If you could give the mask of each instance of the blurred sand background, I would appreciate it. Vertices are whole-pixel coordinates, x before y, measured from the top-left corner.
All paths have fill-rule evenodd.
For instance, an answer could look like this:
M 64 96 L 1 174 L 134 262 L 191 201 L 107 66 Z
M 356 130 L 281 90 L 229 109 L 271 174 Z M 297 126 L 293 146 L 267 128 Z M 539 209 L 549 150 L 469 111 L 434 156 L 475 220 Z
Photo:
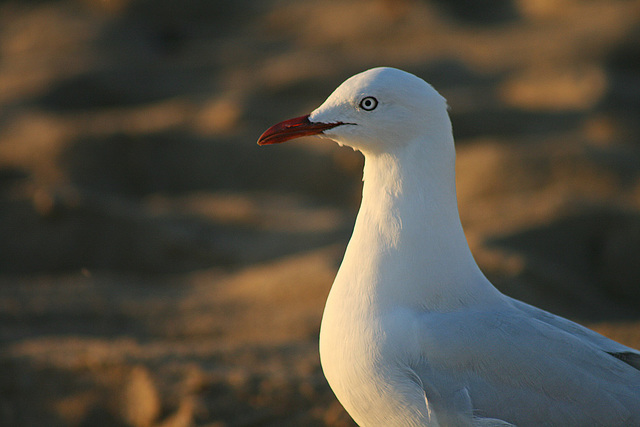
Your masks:
M 35 1 L 0 1 L 0 426 L 353 426 L 333 396 L 319 368 L 317 337 L 324 302 L 351 231 L 360 198 L 362 156 L 324 140 L 306 140 L 260 149 L 254 141 L 270 124 L 311 111 L 346 77 L 373 66 L 391 65 L 417 74 L 433 84 L 449 101 L 458 150 L 458 191 L 462 218 L 471 247 L 483 270 L 503 292 L 581 322 L 625 344 L 640 347 L 640 1 L 625 0 L 409 0 L 255 1 L 83 0 Z

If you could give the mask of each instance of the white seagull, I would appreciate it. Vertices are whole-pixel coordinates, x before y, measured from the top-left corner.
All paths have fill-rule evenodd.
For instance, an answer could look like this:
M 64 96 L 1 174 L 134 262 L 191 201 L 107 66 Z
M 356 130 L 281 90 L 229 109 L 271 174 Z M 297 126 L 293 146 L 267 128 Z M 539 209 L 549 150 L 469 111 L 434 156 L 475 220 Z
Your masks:
M 320 356 L 324 374 L 340 402 L 360 426 L 640 426 L 640 353 L 573 322 L 511 298 L 499 292 L 483 275 L 471 254 L 459 218 L 455 186 L 455 150 L 446 100 L 425 81 L 407 72 L 391 68 L 375 68 L 353 76 L 340 85 L 321 106 L 307 116 L 284 121 L 268 129 L 257 141 L 261 145 L 278 143 L 302 136 L 319 135 L 361 151 L 365 156 L 363 197 L 353 233 L 326 303 L 320 333 Z

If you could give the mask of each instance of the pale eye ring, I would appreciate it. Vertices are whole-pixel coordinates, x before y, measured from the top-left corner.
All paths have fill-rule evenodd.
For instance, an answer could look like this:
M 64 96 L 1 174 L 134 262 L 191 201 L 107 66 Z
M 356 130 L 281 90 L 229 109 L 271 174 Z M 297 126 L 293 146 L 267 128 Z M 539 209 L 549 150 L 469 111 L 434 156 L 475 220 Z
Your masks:
M 369 96 L 362 99 L 359 104 L 360 108 L 367 111 L 371 111 L 375 109 L 377 107 L 378 103 L 377 99 L 374 97 Z

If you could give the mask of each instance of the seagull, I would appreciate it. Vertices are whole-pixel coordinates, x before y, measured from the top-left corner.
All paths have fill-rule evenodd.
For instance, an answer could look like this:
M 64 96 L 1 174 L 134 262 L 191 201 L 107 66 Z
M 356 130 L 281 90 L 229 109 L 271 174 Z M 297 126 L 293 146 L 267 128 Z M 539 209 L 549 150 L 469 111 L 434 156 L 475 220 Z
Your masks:
M 259 136 L 258 145 L 274 144 L 305 136 L 320 136 L 362 152 L 365 158 L 362 199 L 353 232 L 326 303 L 320 330 L 320 357 L 323 371 L 337 398 L 359 426 L 640 426 L 640 352 L 616 342 L 578 324 L 502 294 L 486 278 L 474 260 L 461 226 L 456 197 L 454 140 L 446 101 L 434 88 L 419 77 L 394 68 L 382 67 L 365 71 L 346 80 L 311 114 L 277 123 Z

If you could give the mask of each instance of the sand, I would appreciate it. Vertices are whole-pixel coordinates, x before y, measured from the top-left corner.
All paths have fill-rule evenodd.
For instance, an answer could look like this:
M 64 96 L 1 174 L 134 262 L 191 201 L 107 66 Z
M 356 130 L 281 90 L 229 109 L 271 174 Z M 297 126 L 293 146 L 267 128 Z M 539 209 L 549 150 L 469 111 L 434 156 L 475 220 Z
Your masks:
M 129 426 L 133 427 L 232 426 L 353 426 L 330 390 L 319 367 L 317 337 L 323 305 L 350 234 L 360 199 L 362 156 L 326 141 L 302 140 L 279 146 L 258 148 L 256 138 L 272 123 L 312 111 L 343 79 L 372 66 L 389 65 L 412 71 L 432 83 L 449 101 L 458 147 L 458 193 L 463 224 L 478 264 L 503 292 L 583 323 L 620 342 L 640 349 L 640 31 L 640 2 L 629 0 L 530 0 L 478 1 L 473 8 L 461 1 L 190 1 L 112 0 L 10 1 L 0 2 L 0 426 Z

